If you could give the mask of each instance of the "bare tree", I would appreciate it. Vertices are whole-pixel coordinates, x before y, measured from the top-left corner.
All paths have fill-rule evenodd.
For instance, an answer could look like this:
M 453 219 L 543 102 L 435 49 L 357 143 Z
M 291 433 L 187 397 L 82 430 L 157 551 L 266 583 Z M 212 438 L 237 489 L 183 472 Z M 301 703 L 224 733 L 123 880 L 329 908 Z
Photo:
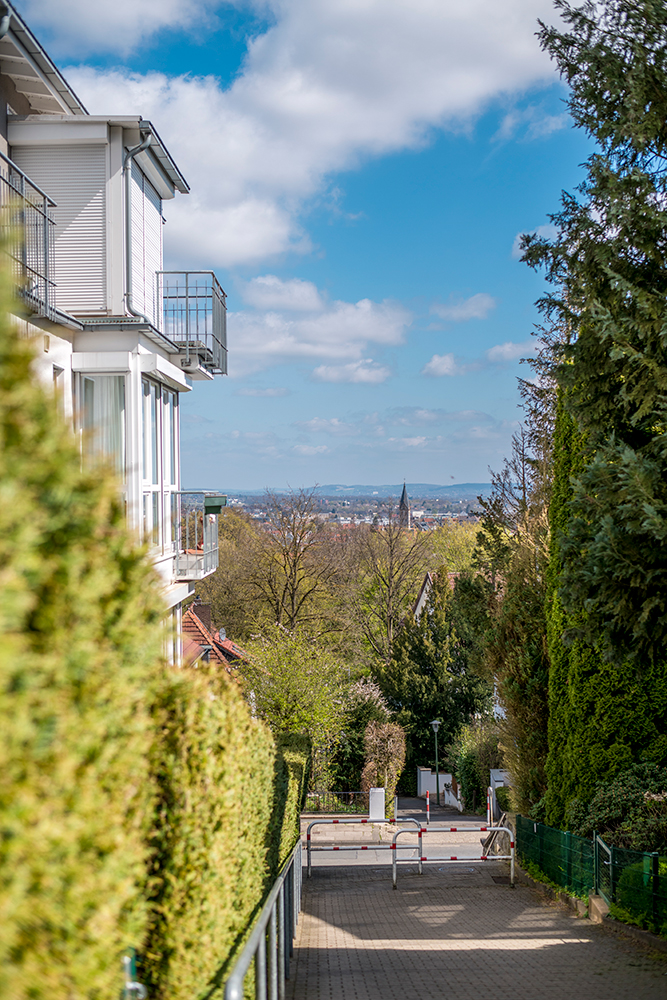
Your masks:
M 374 657 L 387 665 L 391 659 L 394 642 L 404 620 L 417 596 L 418 585 L 426 568 L 428 549 L 426 535 L 404 529 L 395 520 L 366 532 L 362 544 L 362 577 L 355 601 L 356 620 Z
M 268 521 L 263 532 L 259 535 L 254 564 L 250 569 L 248 581 L 255 594 L 270 612 L 273 621 L 292 630 L 299 625 L 317 622 L 321 617 L 321 600 L 325 595 L 327 587 L 339 568 L 338 555 L 326 525 L 316 515 L 318 506 L 315 490 L 300 490 L 289 493 L 285 498 L 272 493 L 266 493 Z

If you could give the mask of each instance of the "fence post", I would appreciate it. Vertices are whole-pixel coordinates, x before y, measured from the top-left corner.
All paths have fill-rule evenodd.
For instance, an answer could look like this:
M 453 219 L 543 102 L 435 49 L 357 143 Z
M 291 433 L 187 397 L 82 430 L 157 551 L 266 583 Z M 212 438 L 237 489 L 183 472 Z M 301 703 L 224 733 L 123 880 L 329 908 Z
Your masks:
M 615 862 L 614 855 L 615 849 L 613 844 L 610 849 L 610 902 L 615 902 Z
M 652 862 L 652 914 L 653 922 L 657 927 L 658 917 L 658 895 L 660 878 L 659 869 L 659 856 L 658 852 L 652 852 L 651 856 Z
M 598 857 L 597 832 L 595 829 L 593 832 L 593 869 L 594 883 L 593 894 L 597 896 L 599 893 L 599 880 Z

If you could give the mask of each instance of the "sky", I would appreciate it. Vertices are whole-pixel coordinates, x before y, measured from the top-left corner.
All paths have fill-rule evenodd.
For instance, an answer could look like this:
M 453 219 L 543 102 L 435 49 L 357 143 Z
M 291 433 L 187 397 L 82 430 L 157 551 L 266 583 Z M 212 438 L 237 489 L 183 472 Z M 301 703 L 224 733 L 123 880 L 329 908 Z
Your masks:
M 544 278 L 519 261 L 518 238 L 522 232 L 552 233 L 549 215 L 558 209 L 560 194 L 580 183 L 588 140 L 572 127 L 564 103 L 566 92 L 535 36 L 538 17 L 552 24 L 557 18 L 548 0 L 119 0 L 92 4 L 86 0 L 20 0 L 19 9 L 92 114 L 139 114 L 153 122 L 192 190 L 165 205 L 165 267 L 214 270 L 228 295 L 229 376 L 198 384 L 181 399 L 183 486 L 233 491 L 333 483 L 484 482 L 500 466 L 521 419 L 516 376 L 530 377 L 523 359 L 534 351 L 535 302 L 545 289 Z

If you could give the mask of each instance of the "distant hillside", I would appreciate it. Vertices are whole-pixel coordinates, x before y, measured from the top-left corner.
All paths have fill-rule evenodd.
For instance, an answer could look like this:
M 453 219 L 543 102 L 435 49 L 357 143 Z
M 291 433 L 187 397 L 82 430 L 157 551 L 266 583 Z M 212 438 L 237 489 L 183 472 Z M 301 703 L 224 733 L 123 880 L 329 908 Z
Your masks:
M 422 483 L 407 483 L 406 487 L 410 500 L 419 499 L 435 499 L 440 498 L 453 501 L 460 500 L 474 500 L 479 495 L 487 496 L 492 488 L 490 483 L 469 483 L 449 485 L 442 485 Z M 317 492 L 324 496 L 336 496 L 373 497 L 386 498 L 399 497 L 403 488 L 403 483 L 393 485 L 352 485 L 330 484 L 317 487 Z
M 406 483 L 410 501 L 442 498 L 449 501 L 475 501 L 478 495 L 487 496 L 492 488 L 490 483 L 468 483 L 448 485 L 442 485 L 422 483 Z M 394 485 L 359 485 L 327 484 L 316 487 L 317 494 L 327 497 L 353 497 L 387 499 L 399 497 L 403 487 L 402 483 Z M 231 496 L 261 496 L 266 490 L 234 489 L 226 486 L 223 492 Z M 270 491 L 278 494 L 286 494 L 289 490 L 276 488 Z

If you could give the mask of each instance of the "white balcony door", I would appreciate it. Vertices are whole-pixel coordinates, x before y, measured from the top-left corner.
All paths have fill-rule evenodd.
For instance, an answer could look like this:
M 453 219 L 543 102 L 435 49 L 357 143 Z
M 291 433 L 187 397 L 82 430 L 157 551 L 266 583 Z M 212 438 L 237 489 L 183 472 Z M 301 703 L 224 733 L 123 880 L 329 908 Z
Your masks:
M 158 193 L 133 159 L 132 164 L 132 268 L 133 304 L 136 309 L 142 312 L 158 327 L 156 275 L 162 268 L 162 202 Z
M 143 521 L 144 538 L 153 548 L 165 552 L 174 552 L 176 544 L 176 504 L 179 477 L 178 408 L 178 394 L 149 379 L 142 379 Z

